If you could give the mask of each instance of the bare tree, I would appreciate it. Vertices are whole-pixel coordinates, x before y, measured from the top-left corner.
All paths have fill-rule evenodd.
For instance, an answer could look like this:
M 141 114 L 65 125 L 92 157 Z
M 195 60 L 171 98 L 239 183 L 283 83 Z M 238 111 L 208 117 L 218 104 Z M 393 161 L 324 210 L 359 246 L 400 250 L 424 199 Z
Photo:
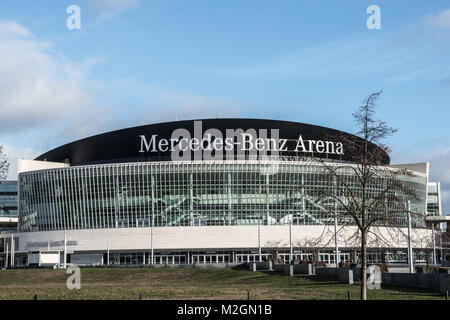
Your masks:
M 3 152 L 3 147 L 4 146 L 0 145 L 0 181 L 2 180 L 6 180 L 9 168 L 9 163 L 7 159 L 5 154 Z
M 445 232 L 444 230 L 440 232 L 440 235 L 438 239 L 438 246 L 439 246 L 442 253 L 441 260 L 441 265 L 445 266 L 446 267 L 450 267 L 450 230 L 447 222 L 447 226 Z
M 9 169 L 9 164 L 5 154 L 3 152 L 3 147 L 4 146 L 0 145 L 0 181 L 5 180 L 6 180 L 8 171 Z M 7 209 L 4 207 L 2 203 L 0 203 L 0 210 L 2 210 L 6 212 L 7 213 L 9 213 Z
M 274 240 L 272 241 L 266 241 L 264 245 L 264 247 L 266 250 L 270 255 L 270 260 L 272 260 L 274 264 L 280 262 L 279 255 L 279 250 L 287 245 L 285 244 L 284 244 L 282 240 Z
M 371 227 L 379 225 L 390 226 L 397 226 L 405 222 L 406 210 L 405 203 L 407 199 L 418 200 L 417 195 L 411 185 L 405 182 L 407 177 L 412 177 L 412 173 L 405 169 L 397 169 L 381 165 L 387 163 L 386 155 L 389 151 L 388 147 L 383 144 L 383 140 L 395 133 L 396 129 L 391 128 L 383 121 L 374 118 L 376 103 L 382 91 L 370 94 L 353 115 L 354 119 L 359 130 L 356 135 L 344 134 L 329 138 L 343 143 L 347 157 L 353 164 L 334 163 L 318 160 L 321 164 L 323 169 L 323 177 L 326 183 L 317 191 L 320 198 L 333 200 L 328 203 L 329 212 L 337 216 L 340 225 L 357 225 L 358 234 L 357 238 L 360 244 L 361 280 L 361 300 L 367 300 L 367 242 L 369 234 L 373 234 Z

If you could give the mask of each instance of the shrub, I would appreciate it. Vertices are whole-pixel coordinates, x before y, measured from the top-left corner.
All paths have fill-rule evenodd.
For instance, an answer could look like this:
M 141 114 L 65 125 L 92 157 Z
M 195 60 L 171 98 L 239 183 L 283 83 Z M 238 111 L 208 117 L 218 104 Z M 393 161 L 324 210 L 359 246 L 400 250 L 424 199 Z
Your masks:
M 380 271 L 383 272 L 388 272 L 388 268 L 387 264 L 379 263 L 380 264 L 375 264 L 380 267 Z
M 357 266 L 358 265 L 354 262 L 349 261 L 345 262 L 340 262 L 339 265 L 340 268 L 352 268 Z
M 324 261 L 320 261 L 314 260 L 309 263 L 313 263 L 314 266 L 317 267 L 326 267 L 326 263 Z
M 440 271 L 440 267 L 434 266 L 425 266 L 423 270 L 424 273 L 439 273 Z

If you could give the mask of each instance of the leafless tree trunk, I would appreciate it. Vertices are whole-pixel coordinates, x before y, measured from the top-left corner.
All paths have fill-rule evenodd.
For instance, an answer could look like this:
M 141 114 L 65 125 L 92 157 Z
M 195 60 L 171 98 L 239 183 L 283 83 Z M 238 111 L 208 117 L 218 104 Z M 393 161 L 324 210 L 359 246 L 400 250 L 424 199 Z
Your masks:
M 328 138 L 342 143 L 345 147 L 347 158 L 351 160 L 351 164 L 332 163 L 322 160 L 318 160 L 322 165 L 325 178 L 328 183 L 317 191 L 319 197 L 333 199 L 334 204 L 329 207 L 330 215 L 337 215 L 343 224 L 350 223 L 357 226 L 360 234 L 361 291 L 361 300 L 367 300 L 367 255 L 368 237 L 371 227 L 381 222 L 386 226 L 398 227 L 398 223 L 395 218 L 400 214 L 406 215 L 405 200 L 410 199 L 418 199 L 414 189 L 405 183 L 405 177 L 411 177 L 412 173 L 404 169 L 396 169 L 383 166 L 387 161 L 386 156 L 389 151 L 388 147 L 382 144 L 382 140 L 393 134 L 397 130 L 390 127 L 383 121 L 374 118 L 376 102 L 382 91 L 370 94 L 353 116 L 359 129 L 357 136 L 345 134 Z
M 264 245 L 265 250 L 270 253 L 272 262 L 275 264 L 276 263 L 278 263 L 278 252 L 283 245 L 281 240 L 277 240 L 279 241 L 267 241 Z

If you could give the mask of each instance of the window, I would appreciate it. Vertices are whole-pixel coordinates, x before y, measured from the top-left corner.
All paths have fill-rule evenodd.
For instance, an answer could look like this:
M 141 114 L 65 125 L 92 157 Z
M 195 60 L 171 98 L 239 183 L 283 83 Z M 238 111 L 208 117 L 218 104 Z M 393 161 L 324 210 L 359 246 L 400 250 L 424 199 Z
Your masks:
M 206 226 L 206 219 L 202 218 L 194 218 L 194 226 Z
M 121 219 L 117 221 L 117 228 L 128 228 L 129 224 L 128 225 L 128 220 L 124 219 Z
M 148 227 L 150 226 L 149 219 L 137 219 L 137 227 Z

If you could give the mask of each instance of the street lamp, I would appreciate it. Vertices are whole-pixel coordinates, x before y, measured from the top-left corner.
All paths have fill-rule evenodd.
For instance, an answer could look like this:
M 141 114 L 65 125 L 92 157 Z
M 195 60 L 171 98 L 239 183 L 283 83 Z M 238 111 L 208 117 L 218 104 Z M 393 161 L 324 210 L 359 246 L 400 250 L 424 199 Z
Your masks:
M 411 213 L 410 215 L 411 207 L 410 200 L 408 200 L 407 203 L 407 210 L 408 230 L 408 255 L 409 271 L 410 273 L 414 273 L 413 260 L 413 255 L 411 241 Z

